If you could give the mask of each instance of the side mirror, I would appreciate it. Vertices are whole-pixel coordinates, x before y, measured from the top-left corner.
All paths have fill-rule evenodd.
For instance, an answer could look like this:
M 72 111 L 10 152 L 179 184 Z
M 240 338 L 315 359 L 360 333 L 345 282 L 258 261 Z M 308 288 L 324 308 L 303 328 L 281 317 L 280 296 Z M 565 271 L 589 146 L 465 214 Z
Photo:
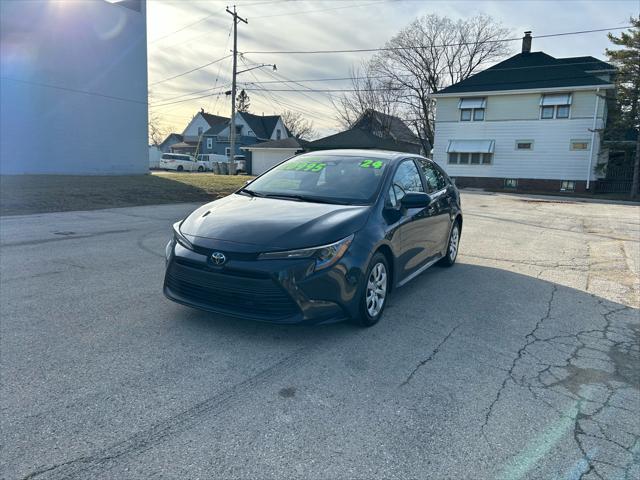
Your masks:
M 425 208 L 429 206 L 431 202 L 431 197 L 427 193 L 419 192 L 408 192 L 401 200 L 401 206 L 404 208 Z

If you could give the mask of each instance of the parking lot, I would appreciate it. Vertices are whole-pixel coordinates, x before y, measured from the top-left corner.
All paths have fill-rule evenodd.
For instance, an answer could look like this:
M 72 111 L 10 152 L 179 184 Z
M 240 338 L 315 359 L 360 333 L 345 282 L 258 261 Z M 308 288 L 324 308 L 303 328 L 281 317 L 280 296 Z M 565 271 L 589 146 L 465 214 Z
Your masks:
M 450 269 L 435 267 L 392 294 L 382 323 L 365 331 L 345 323 L 315 327 L 274 326 L 223 318 L 174 304 L 162 296 L 164 248 L 174 222 L 195 207 L 195 203 L 9 217 L 0 219 L 2 426 L 2 478 L 96 478 L 434 478 L 585 479 L 640 478 L 640 207 L 509 195 L 463 193 L 464 224 L 458 265 Z

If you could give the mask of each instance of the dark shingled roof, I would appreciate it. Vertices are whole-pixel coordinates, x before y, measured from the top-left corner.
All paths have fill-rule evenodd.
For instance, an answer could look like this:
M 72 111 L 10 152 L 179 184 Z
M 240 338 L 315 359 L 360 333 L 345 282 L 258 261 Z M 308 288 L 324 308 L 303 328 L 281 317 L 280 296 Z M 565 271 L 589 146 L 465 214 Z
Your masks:
M 586 71 L 595 65 L 599 68 L 607 64 L 592 57 L 574 57 L 566 59 L 557 59 L 542 52 L 531 52 L 518 54 L 462 81 L 440 90 L 439 94 L 476 92 L 510 90 L 572 87 L 583 86 L 599 86 L 611 84 Z M 573 65 L 577 63 L 583 63 L 578 60 L 585 60 L 585 65 Z
M 230 120 L 229 118 L 216 115 L 212 114 L 202 111 L 199 112 L 205 120 L 209 125 L 211 127 L 222 124 L 227 124 Z
M 390 136 L 397 141 L 420 144 L 420 140 L 411 130 L 399 117 L 391 115 L 371 109 L 367 109 L 353 126 L 352 128 L 362 128 L 371 132 L 374 127 L 370 122 L 375 122 L 379 125 L 388 128 Z
M 580 57 L 572 57 L 562 58 L 556 59 L 556 62 L 567 65 L 568 64 L 572 66 L 576 67 L 587 72 L 596 71 L 607 71 L 615 70 L 615 67 L 613 65 L 603 61 L 591 56 L 582 56 Z
M 391 139 L 383 139 L 363 129 L 355 128 L 313 141 L 308 143 L 305 148 L 309 150 L 340 149 L 376 149 L 407 152 L 414 153 L 420 153 L 420 145 L 404 142 L 397 142 Z
M 276 115 L 265 116 L 261 115 L 256 115 L 246 112 L 239 112 L 241 115 L 258 138 L 270 138 L 276 126 L 280 116 Z

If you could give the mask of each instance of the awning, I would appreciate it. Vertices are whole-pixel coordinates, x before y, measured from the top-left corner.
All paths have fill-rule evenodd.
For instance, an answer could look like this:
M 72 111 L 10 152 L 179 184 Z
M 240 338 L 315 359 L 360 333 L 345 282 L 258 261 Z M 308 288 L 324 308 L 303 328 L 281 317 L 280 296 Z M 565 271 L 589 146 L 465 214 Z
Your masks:
M 461 98 L 459 104 L 459 108 L 462 109 L 485 108 L 486 102 L 486 98 L 482 97 L 471 97 L 469 98 Z
M 447 153 L 494 153 L 495 142 L 494 140 L 450 140 L 447 149 Z
M 563 94 L 550 94 L 541 96 L 540 105 L 543 106 L 567 105 L 571 105 L 572 97 L 570 93 L 565 93 Z

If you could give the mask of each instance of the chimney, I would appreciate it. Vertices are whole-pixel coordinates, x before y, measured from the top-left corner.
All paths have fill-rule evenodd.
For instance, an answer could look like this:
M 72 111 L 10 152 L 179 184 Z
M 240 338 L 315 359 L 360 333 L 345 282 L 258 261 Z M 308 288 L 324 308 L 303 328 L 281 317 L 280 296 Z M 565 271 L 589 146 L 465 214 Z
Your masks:
M 531 46 L 532 42 L 531 31 L 526 31 L 524 32 L 525 36 L 522 39 L 522 53 L 530 53 L 531 51 Z

